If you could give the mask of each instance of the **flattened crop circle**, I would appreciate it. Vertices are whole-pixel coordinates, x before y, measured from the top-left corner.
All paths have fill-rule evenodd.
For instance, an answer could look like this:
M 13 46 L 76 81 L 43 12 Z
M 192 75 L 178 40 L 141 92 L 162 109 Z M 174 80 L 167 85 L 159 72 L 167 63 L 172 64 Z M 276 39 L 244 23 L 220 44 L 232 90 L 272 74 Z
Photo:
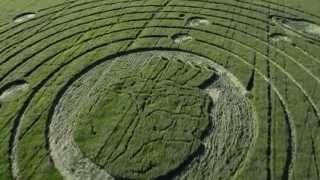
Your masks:
M 214 177 L 218 179 L 232 176 L 240 167 L 255 137 L 253 109 L 245 96 L 245 92 L 235 78 L 211 60 L 184 52 L 172 51 L 146 51 L 119 56 L 96 66 L 76 79 L 65 91 L 55 108 L 52 118 L 49 137 L 52 158 L 62 175 L 69 179 L 112 179 L 116 178 L 141 179 L 200 179 L 204 177 Z

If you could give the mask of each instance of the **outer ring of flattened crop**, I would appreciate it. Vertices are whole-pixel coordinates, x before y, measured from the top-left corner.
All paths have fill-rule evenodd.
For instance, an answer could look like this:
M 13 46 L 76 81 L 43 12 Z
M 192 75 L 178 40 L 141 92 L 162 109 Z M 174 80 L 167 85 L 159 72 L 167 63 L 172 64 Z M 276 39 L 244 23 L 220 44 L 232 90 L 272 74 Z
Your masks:
M 72 137 L 72 133 L 76 118 L 71 116 L 71 118 L 61 118 L 66 112 L 63 106 L 65 96 L 72 93 L 72 89 L 78 88 L 73 86 L 74 83 L 86 75 L 93 76 L 100 74 L 95 74 L 95 69 L 101 67 L 106 67 L 115 60 L 132 54 L 129 53 L 112 59 L 92 67 L 87 71 L 71 83 L 62 93 L 63 94 L 58 101 L 54 108 L 54 112 L 51 121 L 49 133 L 49 139 L 51 152 L 51 156 L 54 162 L 56 167 L 63 176 L 67 179 L 114 179 L 105 169 L 102 169 L 92 162 L 86 157 L 84 157 L 81 151 L 76 144 Z M 230 73 L 219 65 L 208 59 L 190 53 L 177 51 L 160 51 L 150 51 L 136 52 L 139 53 L 153 53 L 161 55 L 162 54 L 168 54 L 184 58 L 187 57 L 198 63 L 208 63 L 217 70 L 219 74 L 230 80 L 238 90 L 240 95 L 244 97 L 246 93 L 240 82 Z M 252 107 L 250 107 L 252 114 L 251 122 L 245 122 L 251 124 L 248 133 L 248 143 L 243 151 L 245 151 L 236 167 L 230 168 L 234 171 L 238 171 L 242 165 L 250 148 L 254 143 L 257 132 L 256 133 L 255 114 Z M 188 167 L 177 174 L 181 175 L 191 167 Z M 85 91 L 86 87 L 79 87 Z M 233 172 L 228 175 L 231 176 L 236 172 Z

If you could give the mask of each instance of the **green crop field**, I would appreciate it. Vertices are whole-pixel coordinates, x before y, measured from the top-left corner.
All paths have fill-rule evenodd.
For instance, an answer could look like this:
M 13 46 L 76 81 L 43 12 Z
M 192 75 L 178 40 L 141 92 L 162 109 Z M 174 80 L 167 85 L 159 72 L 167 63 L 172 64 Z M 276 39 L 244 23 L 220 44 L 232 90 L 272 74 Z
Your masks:
M 0 180 L 61 180 L 90 180 L 220 180 L 320 180 L 320 0 L 314 0 L 28 0 L 0 0 Z

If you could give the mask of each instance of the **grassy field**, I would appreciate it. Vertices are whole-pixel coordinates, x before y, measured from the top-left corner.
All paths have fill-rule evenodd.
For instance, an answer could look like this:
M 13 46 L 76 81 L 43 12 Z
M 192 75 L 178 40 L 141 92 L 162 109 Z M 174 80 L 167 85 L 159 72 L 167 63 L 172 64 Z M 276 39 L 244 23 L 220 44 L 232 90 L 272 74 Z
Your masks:
M 15 179 L 44 179 L 48 180 L 69 179 L 147 179 L 168 180 L 172 179 L 205 180 L 225 179 L 246 180 L 320 180 L 320 94 L 318 90 L 320 86 L 320 0 L 98 0 L 28 0 L 0 0 L 0 180 Z

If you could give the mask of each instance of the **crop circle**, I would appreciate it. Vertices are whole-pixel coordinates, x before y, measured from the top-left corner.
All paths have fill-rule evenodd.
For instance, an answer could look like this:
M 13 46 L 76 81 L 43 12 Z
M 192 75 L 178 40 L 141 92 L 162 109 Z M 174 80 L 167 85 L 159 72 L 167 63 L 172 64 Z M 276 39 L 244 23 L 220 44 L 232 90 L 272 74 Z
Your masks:
M 253 112 L 249 103 L 233 78 L 216 65 L 205 58 L 183 52 L 155 51 L 147 51 L 122 56 L 109 60 L 92 69 L 77 79 L 66 91 L 55 108 L 50 127 L 50 143 L 52 150 L 52 156 L 58 168 L 66 177 L 77 178 L 85 176 L 100 178 L 110 177 L 136 179 L 152 179 L 169 177 L 180 178 L 187 176 L 198 178 L 204 173 L 209 173 L 212 177 L 216 172 L 209 168 L 203 168 L 201 173 L 196 171 L 204 162 L 214 164 L 220 161 L 212 159 L 217 156 L 218 148 L 225 146 L 228 141 L 222 142 L 216 138 L 220 136 L 231 136 L 233 140 L 241 137 L 242 144 L 235 144 L 235 148 L 243 148 L 238 152 L 240 157 L 244 158 L 253 140 L 254 134 Z M 232 169 L 236 170 L 242 161 L 237 158 L 228 163 L 233 165 Z M 231 151 L 229 155 L 236 152 Z M 242 126 L 246 127 L 238 130 Z
M 315 6 L 301 6 L 296 0 L 284 3 L 271 0 L 250 1 L 246 0 L 228 1 L 179 0 L 175 1 L 125 0 L 104 0 L 58 1 L 29 1 L 6 3 L 0 17 L 0 173 L 0 179 L 150 179 L 160 180 L 197 179 L 283 179 L 319 179 L 319 150 L 320 115 L 318 86 L 320 82 L 319 73 L 320 19 Z

